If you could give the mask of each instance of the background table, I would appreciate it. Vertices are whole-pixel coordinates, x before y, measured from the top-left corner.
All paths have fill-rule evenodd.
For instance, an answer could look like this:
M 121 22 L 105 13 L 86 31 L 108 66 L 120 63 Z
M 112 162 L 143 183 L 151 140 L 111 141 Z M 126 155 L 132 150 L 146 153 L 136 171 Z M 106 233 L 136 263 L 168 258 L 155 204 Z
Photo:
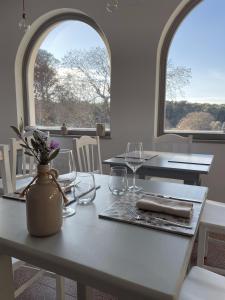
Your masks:
M 61 232 L 48 238 L 37 238 L 29 236 L 26 227 L 25 203 L 0 198 L 0 299 L 13 300 L 13 290 L 9 256 L 13 256 L 39 267 L 44 268 L 64 276 L 117 296 L 122 300 L 152 300 L 156 299 L 165 300 L 175 299 L 186 273 L 195 237 L 188 237 L 122 223 L 99 219 L 98 213 L 109 206 L 115 199 L 108 189 L 108 176 L 95 174 L 97 183 L 101 184 L 101 188 L 97 190 L 97 196 L 92 206 L 77 206 L 77 215 L 65 219 Z M 163 193 L 182 197 L 186 196 L 204 201 L 207 193 L 207 188 L 169 183 L 152 182 L 139 180 L 138 184 L 142 184 L 144 188 L 156 193 Z M 81 300 L 85 295 L 79 294 Z
M 144 161 L 143 165 L 137 172 L 140 178 L 144 178 L 148 176 L 171 178 L 183 180 L 185 184 L 196 185 L 201 185 L 200 175 L 209 173 L 212 163 L 213 159 L 213 155 L 197 154 L 184 154 L 172 153 L 160 152 L 144 151 L 145 155 L 158 155 L 150 159 Z M 125 165 L 125 158 L 114 157 L 103 161 L 103 164 L 107 164 L 111 166 L 120 165 Z M 186 161 L 189 163 L 182 163 Z

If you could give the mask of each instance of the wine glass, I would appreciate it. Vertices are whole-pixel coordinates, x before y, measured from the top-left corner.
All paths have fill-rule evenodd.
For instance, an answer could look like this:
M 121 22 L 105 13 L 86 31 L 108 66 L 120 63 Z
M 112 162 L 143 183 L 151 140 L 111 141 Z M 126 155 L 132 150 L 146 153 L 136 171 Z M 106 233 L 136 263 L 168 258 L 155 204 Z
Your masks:
M 133 192 L 134 193 L 139 191 L 143 188 L 136 186 L 136 182 L 135 178 L 136 172 L 142 165 L 144 160 L 143 155 L 143 146 L 141 142 L 134 143 L 128 142 L 126 149 L 125 157 L 125 161 L 127 165 L 133 172 L 133 182 L 132 186 L 129 187 L 129 191 Z
M 58 154 L 55 159 L 52 160 L 51 168 L 52 167 L 56 169 L 57 169 L 59 175 L 58 176 L 57 180 L 61 187 L 63 191 L 70 190 L 72 190 L 75 198 L 75 196 L 74 189 L 75 191 L 74 183 L 77 175 L 72 150 L 68 149 L 60 149 L 59 153 Z M 65 207 L 67 206 L 63 205 L 63 217 L 68 217 L 74 215 L 76 212 L 76 210 L 70 207 Z

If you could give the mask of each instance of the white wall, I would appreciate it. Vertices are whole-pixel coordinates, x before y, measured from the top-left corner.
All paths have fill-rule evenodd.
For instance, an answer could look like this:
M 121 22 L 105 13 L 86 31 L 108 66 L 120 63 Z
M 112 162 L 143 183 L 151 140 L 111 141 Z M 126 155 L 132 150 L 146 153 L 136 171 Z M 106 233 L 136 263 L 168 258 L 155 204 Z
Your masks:
M 52 10 L 63 8 L 79 9 L 94 19 L 102 29 L 108 39 L 111 48 L 112 64 L 111 115 L 111 140 L 101 140 L 103 156 L 105 158 L 123 151 L 128 140 L 143 140 L 146 149 L 150 147 L 154 129 L 155 87 L 157 47 L 164 27 L 173 12 L 182 0 L 120 0 L 120 8 L 110 15 L 105 12 L 105 6 L 106 0 L 48 0 L 42 1 L 30 0 L 26 2 L 29 20 L 33 22 L 42 15 Z M 1 22 L 0 31 L 0 125 L 0 143 L 7 143 L 12 133 L 8 126 L 17 122 L 16 98 L 14 71 L 14 66 L 16 54 L 23 35 L 18 29 L 18 22 L 21 16 L 21 1 L 9 0 L 0 2 L 0 18 Z M 209 176 L 204 178 L 204 184 L 210 187 L 209 197 L 218 200 L 223 200 L 225 171 L 223 159 L 224 153 L 224 144 L 194 144 L 194 152 L 211 153 L 216 155 L 215 163 Z M 65 144 L 70 144 L 70 140 L 66 137 Z

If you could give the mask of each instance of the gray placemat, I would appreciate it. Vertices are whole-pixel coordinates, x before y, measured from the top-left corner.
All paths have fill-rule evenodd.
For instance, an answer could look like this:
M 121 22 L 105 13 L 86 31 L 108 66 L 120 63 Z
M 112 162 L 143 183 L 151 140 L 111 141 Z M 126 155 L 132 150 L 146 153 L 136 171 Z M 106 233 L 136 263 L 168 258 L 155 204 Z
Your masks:
M 144 160 L 149 160 L 154 158 L 155 157 L 160 156 L 157 154 L 150 154 L 144 153 L 143 156 Z M 123 154 L 117 155 L 116 158 L 125 158 L 126 154 L 124 152 Z M 135 153 L 131 152 L 130 151 L 129 157 L 132 158 L 136 158 L 135 155 Z
M 195 233 L 199 218 L 202 204 L 200 203 L 193 203 L 193 213 L 191 218 L 187 219 L 170 215 L 159 213 L 147 211 L 139 210 L 136 206 L 136 200 L 134 200 L 130 197 L 123 197 L 117 200 L 108 208 L 104 211 L 99 214 L 99 218 L 127 223 L 144 227 L 149 228 L 180 234 L 182 235 L 193 236 Z M 157 218 L 163 219 L 185 225 L 191 226 L 192 228 L 188 228 L 178 227 L 174 225 L 167 224 L 162 220 L 154 219 Z M 139 216 L 146 220 L 137 220 L 135 217 Z

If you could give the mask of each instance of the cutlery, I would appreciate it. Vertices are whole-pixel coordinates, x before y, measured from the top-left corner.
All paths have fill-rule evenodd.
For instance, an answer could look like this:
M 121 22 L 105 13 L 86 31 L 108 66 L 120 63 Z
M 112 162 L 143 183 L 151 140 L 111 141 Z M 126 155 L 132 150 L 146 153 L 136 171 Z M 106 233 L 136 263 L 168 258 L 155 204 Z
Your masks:
M 172 160 L 168 160 L 169 163 L 175 163 L 186 164 L 201 165 L 206 166 L 210 166 L 210 164 L 208 163 L 202 163 L 192 162 L 178 161 Z
M 73 200 L 70 201 L 66 204 L 65 205 L 66 207 L 71 205 L 72 204 L 77 201 L 78 198 L 79 200 L 79 197 L 84 196 L 94 190 L 94 188 L 91 189 L 82 193 Z M 100 188 L 100 185 L 99 185 L 95 187 L 95 191 L 96 190 Z
M 149 223 L 151 223 L 151 220 L 156 220 L 160 221 L 166 225 L 172 225 L 178 227 L 189 229 L 192 229 L 192 226 L 179 223 L 172 221 L 167 220 L 167 219 L 156 217 L 150 216 L 152 217 L 144 217 L 140 215 L 135 215 L 137 216 L 134 216 L 136 220 L 140 220 L 141 222 L 141 220 L 145 221 Z
M 147 192 L 142 192 L 142 194 L 156 197 L 163 198 L 167 199 L 174 200 L 186 201 L 196 203 L 202 203 L 202 201 L 201 200 L 197 200 L 185 197 L 177 197 L 164 194 L 160 194 Z
M 71 192 L 71 188 L 74 187 L 78 186 L 80 182 L 81 181 L 77 181 L 77 182 L 69 184 L 69 185 L 62 188 L 62 189 L 64 192 L 65 193 L 70 193 Z

